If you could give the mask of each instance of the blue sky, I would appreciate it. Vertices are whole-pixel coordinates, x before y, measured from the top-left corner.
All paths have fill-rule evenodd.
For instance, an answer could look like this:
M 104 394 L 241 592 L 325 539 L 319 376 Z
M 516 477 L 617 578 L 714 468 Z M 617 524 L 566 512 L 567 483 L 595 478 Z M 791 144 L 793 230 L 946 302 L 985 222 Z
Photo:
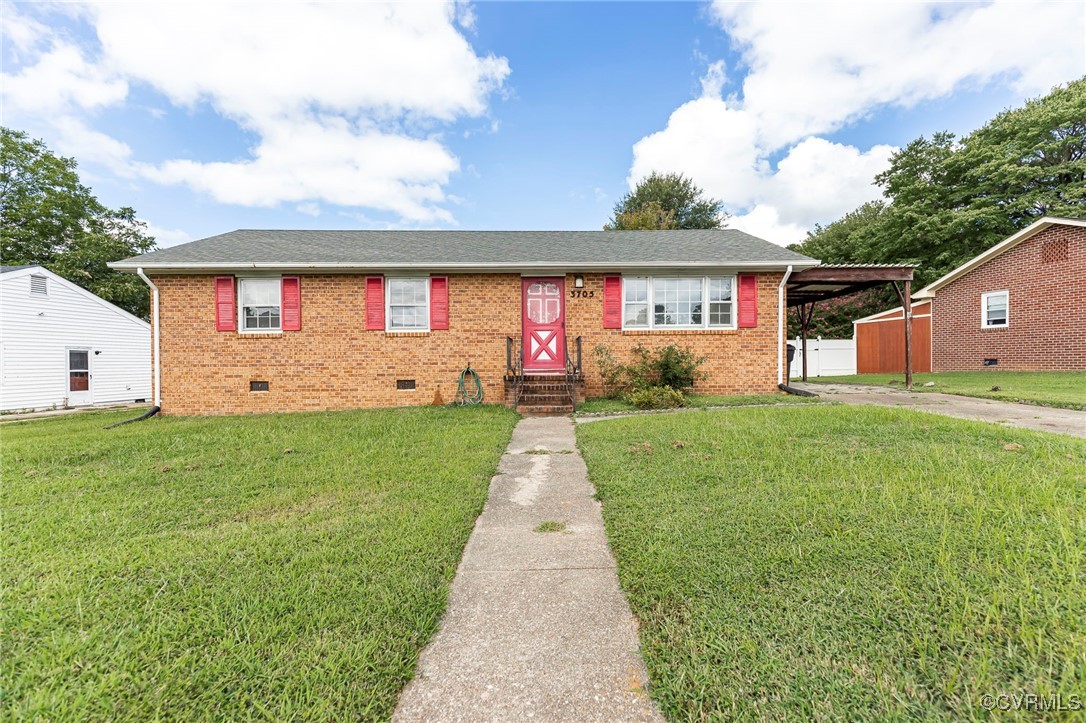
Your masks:
M 880 193 L 870 184 L 896 147 L 940 129 L 965 134 L 1002 110 L 1086 73 L 1086 4 L 1076 2 L 919 4 L 915 3 L 422 3 L 385 7 L 374 4 L 25 4 L 4 2 L 4 125 L 27 131 L 80 162 L 83 178 L 109 206 L 131 205 L 166 245 L 239 228 L 364 228 L 599 229 L 631 182 L 653 170 L 684 172 L 729 207 L 732 225 L 781 243 L 797 242 L 814 223 L 825 223 Z

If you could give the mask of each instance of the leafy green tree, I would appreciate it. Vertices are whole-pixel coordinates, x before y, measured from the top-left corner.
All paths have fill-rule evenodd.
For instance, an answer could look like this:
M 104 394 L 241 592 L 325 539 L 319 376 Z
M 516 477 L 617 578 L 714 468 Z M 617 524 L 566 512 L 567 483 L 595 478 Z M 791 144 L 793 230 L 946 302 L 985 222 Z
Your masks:
M 817 226 L 795 250 L 831 263 L 908 263 L 917 266 L 914 287 L 924 286 L 1045 215 L 1086 217 L 1086 77 L 1053 90 L 1048 96 L 1028 101 L 1024 106 L 1002 112 L 978 130 L 959 140 L 951 133 L 941 132 L 914 140 L 892 157 L 889 169 L 875 178 L 888 200 L 866 205 L 825 226 Z M 888 291 L 868 295 L 870 308 L 856 310 L 871 313 L 897 304 L 896 300 Z M 826 334 L 852 334 L 843 322 L 821 330 Z
M 877 257 L 882 243 L 881 234 L 885 226 L 888 205 L 882 201 L 867 202 L 844 217 L 824 226 L 818 223 L 808 234 L 806 239 L 800 244 L 793 244 L 789 248 L 827 263 L 875 263 L 881 260 Z
M 727 216 L 723 209 L 723 201 L 706 197 L 704 191 L 690 179 L 679 173 L 660 174 L 655 172 L 639 182 L 634 190 L 623 197 L 614 207 L 613 216 L 603 228 L 606 230 L 685 229 L 714 229 L 724 227 Z
M 155 248 L 155 239 L 146 233 L 146 224 L 137 220 L 132 208 L 110 209 L 101 204 L 88 187 L 80 183 L 74 159 L 55 156 L 41 140 L 32 140 L 23 132 L 0 127 L 0 255 L 5 265 L 39 264 L 140 317 L 148 318 L 148 290 L 139 278 L 107 268 L 107 263 L 150 251 Z
M 673 230 L 679 228 L 675 220 L 675 211 L 663 209 L 658 201 L 649 201 L 638 207 L 630 210 L 617 213 L 613 221 L 606 226 L 604 230 Z

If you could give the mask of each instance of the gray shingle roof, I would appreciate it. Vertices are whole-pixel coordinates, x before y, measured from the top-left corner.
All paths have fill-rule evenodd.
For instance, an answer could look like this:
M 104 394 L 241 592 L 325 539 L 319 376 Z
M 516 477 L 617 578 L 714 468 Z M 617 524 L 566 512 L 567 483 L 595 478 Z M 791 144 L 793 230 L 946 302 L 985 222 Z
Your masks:
M 187 269 L 244 267 L 287 268 L 375 268 L 515 268 L 553 266 L 590 268 L 652 266 L 757 266 L 814 265 L 810 258 L 737 230 L 641 231 L 397 231 L 238 230 L 117 262 L 114 267 L 124 269 Z
M 12 272 L 29 268 L 33 268 L 38 265 L 32 264 L 28 264 L 26 265 L 4 265 L 0 266 L 0 274 Z

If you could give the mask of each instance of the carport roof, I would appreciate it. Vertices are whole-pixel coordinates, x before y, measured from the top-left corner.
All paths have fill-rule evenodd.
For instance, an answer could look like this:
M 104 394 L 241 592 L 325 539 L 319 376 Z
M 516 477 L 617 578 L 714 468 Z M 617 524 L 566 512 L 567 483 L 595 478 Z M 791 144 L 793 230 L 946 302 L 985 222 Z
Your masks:
M 786 293 L 788 306 L 797 306 L 847 295 L 887 283 L 912 280 L 914 267 L 906 265 L 880 264 L 859 265 L 845 264 L 827 264 L 795 272 L 788 279 Z

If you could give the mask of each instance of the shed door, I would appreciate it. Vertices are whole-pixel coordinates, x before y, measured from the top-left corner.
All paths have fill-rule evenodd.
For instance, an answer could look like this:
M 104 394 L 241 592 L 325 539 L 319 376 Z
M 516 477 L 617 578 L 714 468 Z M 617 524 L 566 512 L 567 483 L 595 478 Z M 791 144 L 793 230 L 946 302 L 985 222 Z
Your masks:
M 68 349 L 67 382 L 67 391 L 68 403 L 73 406 L 92 404 L 90 362 L 91 353 L 89 349 Z
M 522 283 L 523 298 L 522 307 L 524 349 L 524 370 L 530 372 L 561 371 L 565 369 L 564 282 L 563 278 L 523 278 Z

